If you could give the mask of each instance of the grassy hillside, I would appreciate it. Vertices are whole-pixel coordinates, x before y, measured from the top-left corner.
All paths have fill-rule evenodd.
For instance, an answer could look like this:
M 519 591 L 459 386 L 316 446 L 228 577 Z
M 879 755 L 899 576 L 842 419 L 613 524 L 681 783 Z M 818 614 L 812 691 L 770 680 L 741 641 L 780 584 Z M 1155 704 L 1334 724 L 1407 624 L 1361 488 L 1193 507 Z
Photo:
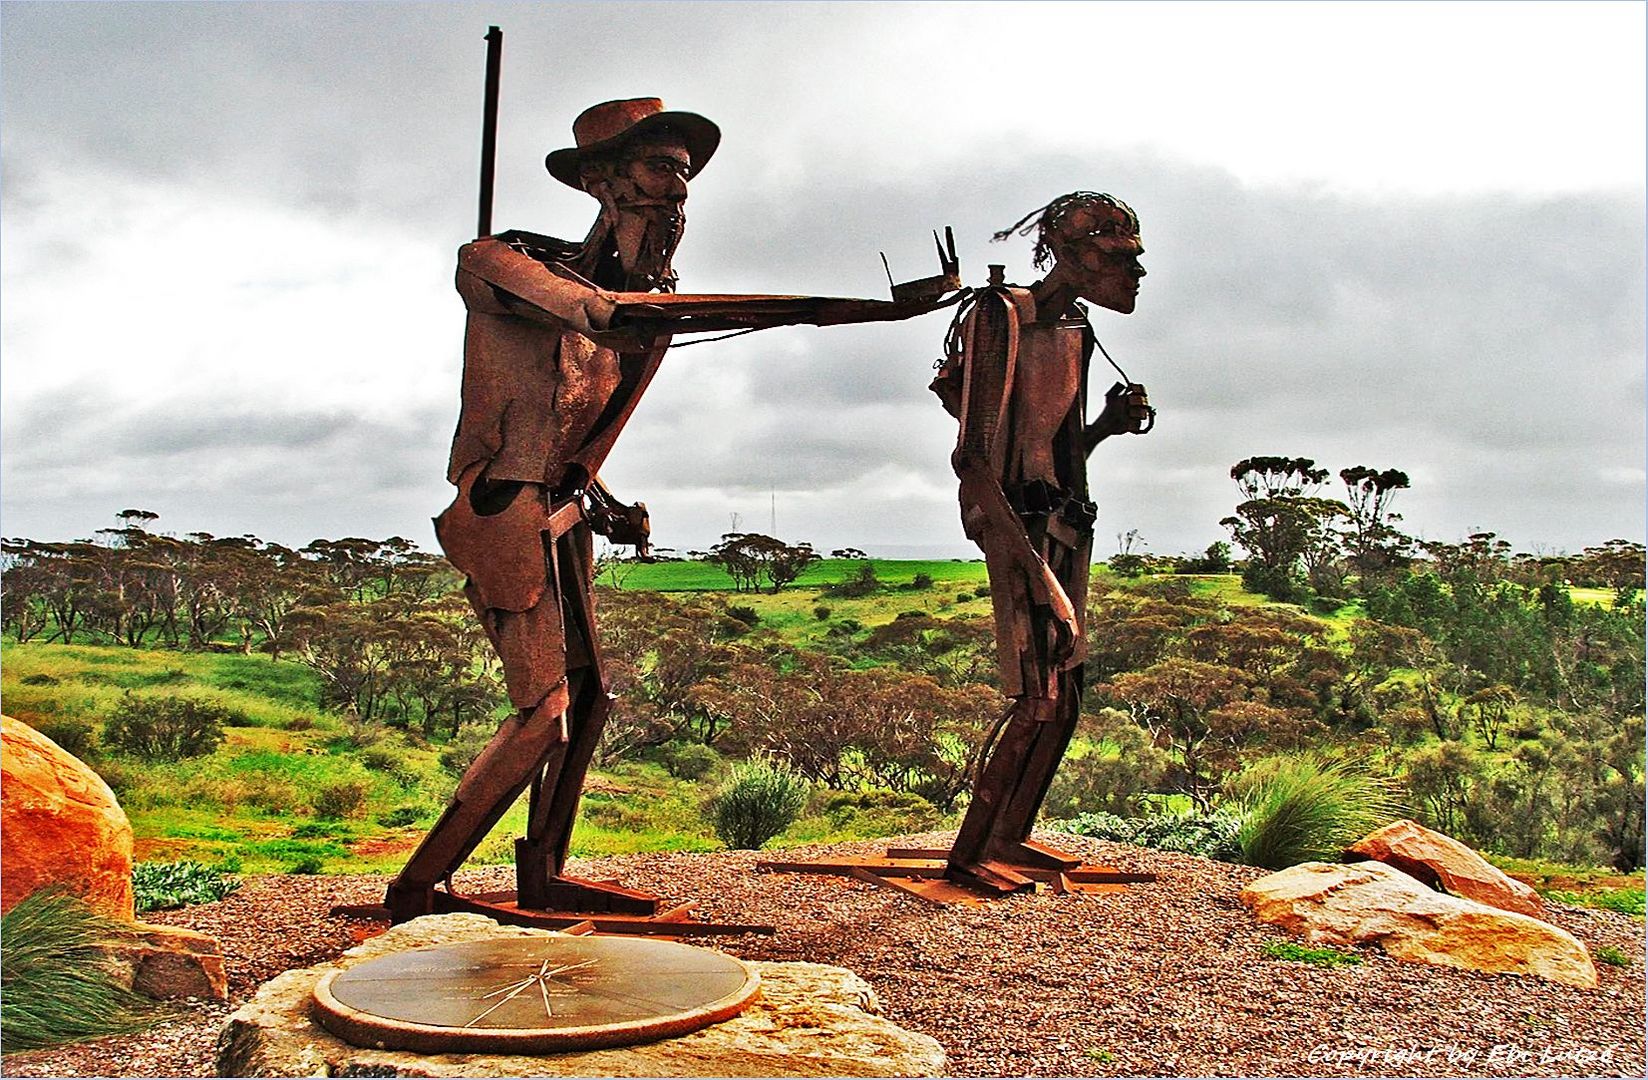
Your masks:
M 356 725 L 314 707 L 318 689 L 313 673 L 299 664 L 253 655 L 192 654 L 114 647 L 8 643 L 0 655 L 0 692 L 6 713 L 68 743 L 90 738 L 91 746 L 81 752 L 115 790 L 134 827 L 137 859 L 155 861 L 190 859 L 252 873 L 395 872 L 450 797 L 456 778 L 439 760 L 444 747 L 410 733 Z M 575 856 L 661 851 L 708 851 L 722 847 L 700 810 L 725 768 L 719 767 L 701 781 L 680 781 L 655 761 L 626 761 L 592 772 L 571 846 Z M 102 721 L 119 708 L 127 692 L 140 696 L 179 695 L 211 701 L 235 710 L 245 722 L 228 727 L 223 745 L 209 754 L 176 762 L 147 762 L 98 746 Z M 860 838 L 896 832 L 905 824 L 875 805 L 849 806 L 821 791 L 798 822 L 771 846 Z M 473 856 L 475 862 L 509 863 L 526 822 L 524 798 L 499 823 Z M 928 815 L 919 824 L 934 826 L 941 821 Z

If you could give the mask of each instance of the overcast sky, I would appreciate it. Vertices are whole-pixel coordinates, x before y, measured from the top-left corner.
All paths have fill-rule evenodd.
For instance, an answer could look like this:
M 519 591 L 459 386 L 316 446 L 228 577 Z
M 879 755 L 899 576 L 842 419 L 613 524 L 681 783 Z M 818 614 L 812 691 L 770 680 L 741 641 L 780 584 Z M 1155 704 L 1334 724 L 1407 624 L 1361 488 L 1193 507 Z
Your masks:
M 1098 337 L 1161 410 L 1153 434 L 1107 441 L 1091 461 L 1101 555 L 1136 528 L 1155 552 L 1201 551 L 1237 501 L 1230 464 L 1258 453 L 1407 470 L 1414 485 L 1397 503 L 1413 533 L 1446 541 L 1491 528 L 1525 550 L 1564 551 L 1644 532 L 1645 6 L 1639 3 L 1289 4 L 42 4 L 0 4 L 0 531 L 49 540 L 90 535 L 126 506 L 158 511 L 160 528 L 304 543 L 316 537 L 403 535 L 433 549 L 429 519 L 451 500 L 443 469 L 457 413 L 464 309 L 452 286 L 454 254 L 473 229 L 486 25 L 506 32 L 495 225 L 581 238 L 596 204 L 551 180 L 541 166 L 584 106 L 615 97 L 656 96 L 720 124 L 723 148 L 691 188 L 680 289 L 885 296 L 880 250 L 902 280 L 935 272 L 929 230 L 954 225 L 967 281 L 981 284 L 989 261 L 1028 284 L 1030 240 L 990 245 L 989 234 L 1067 190 L 1113 191 L 1141 215 L 1148 273 L 1135 314 L 1093 313 Z M 649 503 L 659 545 L 703 548 L 737 523 L 820 546 L 966 555 L 948 462 L 955 426 L 926 388 L 949 316 L 939 313 L 899 325 L 773 331 L 672 353 L 604 472 L 619 497 Z

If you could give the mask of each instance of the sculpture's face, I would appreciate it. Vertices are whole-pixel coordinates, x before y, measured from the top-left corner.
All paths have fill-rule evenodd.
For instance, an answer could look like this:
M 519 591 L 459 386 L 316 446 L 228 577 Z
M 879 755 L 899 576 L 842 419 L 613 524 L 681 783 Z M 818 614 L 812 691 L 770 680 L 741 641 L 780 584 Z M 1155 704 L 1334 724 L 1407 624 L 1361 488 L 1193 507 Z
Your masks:
M 649 288 L 673 279 L 670 262 L 684 231 L 687 178 L 691 170 L 691 158 L 683 141 L 668 132 L 659 132 L 627 142 L 615 154 L 585 171 L 585 189 L 601 201 L 604 213 L 610 218 L 617 255 L 633 288 Z
M 1098 202 L 1088 202 L 1073 208 L 1061 216 L 1049 238 L 1049 245 L 1066 280 L 1082 299 L 1119 313 L 1130 313 L 1134 310 L 1140 281 L 1147 274 L 1137 259 L 1144 251 L 1135 219 L 1126 209 Z

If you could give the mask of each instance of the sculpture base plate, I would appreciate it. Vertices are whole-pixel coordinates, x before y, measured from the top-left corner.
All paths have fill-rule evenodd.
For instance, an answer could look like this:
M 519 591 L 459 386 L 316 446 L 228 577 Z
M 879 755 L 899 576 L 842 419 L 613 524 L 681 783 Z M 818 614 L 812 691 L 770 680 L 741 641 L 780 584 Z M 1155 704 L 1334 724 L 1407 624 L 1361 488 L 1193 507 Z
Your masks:
M 1156 881 L 1154 873 L 1122 871 L 1114 867 L 1082 863 L 1079 859 L 1038 844 L 1025 843 L 1021 858 L 1013 861 L 990 861 L 959 870 L 949 863 L 950 852 L 945 849 L 889 848 L 884 856 L 814 861 L 761 860 L 756 869 L 778 872 L 845 876 L 906 894 L 939 906 L 972 906 L 1000 896 L 1045 889 L 1056 894 L 1122 892 L 1128 884 Z
M 723 954 L 674 942 L 625 937 L 553 936 L 474 941 L 395 953 L 325 976 L 312 994 L 315 1019 L 328 1030 L 356 1046 L 434 1053 L 538 1054 L 622 1046 L 679 1036 L 739 1014 L 759 994 L 759 977 L 741 962 Z

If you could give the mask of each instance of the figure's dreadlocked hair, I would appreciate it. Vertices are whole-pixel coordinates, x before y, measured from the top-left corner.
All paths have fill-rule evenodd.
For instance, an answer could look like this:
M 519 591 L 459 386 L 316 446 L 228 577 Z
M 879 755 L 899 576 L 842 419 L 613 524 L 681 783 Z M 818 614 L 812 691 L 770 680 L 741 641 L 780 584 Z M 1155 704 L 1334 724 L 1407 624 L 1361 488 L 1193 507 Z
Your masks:
M 1033 231 L 1039 230 L 1033 253 L 1033 265 L 1040 270 L 1048 269 L 1052 261 L 1050 235 L 1056 232 L 1064 216 L 1074 208 L 1097 203 L 1119 209 L 1126 213 L 1136 232 L 1138 225 L 1137 216 L 1129 206 L 1109 194 L 1084 191 L 1078 191 L 1061 196 L 1042 207 L 1032 211 L 1007 228 L 993 234 L 993 242 L 1008 240 L 1015 232 L 1026 237 Z

